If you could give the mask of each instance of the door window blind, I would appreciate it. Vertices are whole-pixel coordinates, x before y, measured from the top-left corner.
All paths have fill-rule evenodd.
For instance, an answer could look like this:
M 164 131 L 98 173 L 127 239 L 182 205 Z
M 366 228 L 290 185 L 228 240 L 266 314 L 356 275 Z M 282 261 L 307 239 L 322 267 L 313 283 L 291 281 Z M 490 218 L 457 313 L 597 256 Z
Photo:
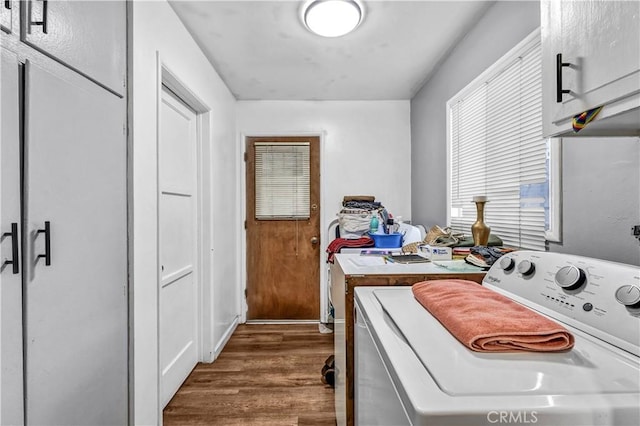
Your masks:
M 275 143 L 265 142 L 255 142 L 255 215 L 257 220 L 290 219 L 308 219 L 310 215 L 310 146 L 308 142 Z
M 530 37 L 462 91 L 448 103 L 449 110 L 450 188 L 449 192 L 450 224 L 453 230 L 469 234 L 471 226 L 476 219 L 476 209 L 472 200 L 474 195 L 486 195 L 489 201 L 485 207 L 485 221 L 491 228 L 491 232 L 501 238 L 505 244 L 524 248 L 545 250 L 545 220 L 548 208 L 547 142 L 542 136 L 542 114 L 541 49 L 539 32 L 537 37 Z

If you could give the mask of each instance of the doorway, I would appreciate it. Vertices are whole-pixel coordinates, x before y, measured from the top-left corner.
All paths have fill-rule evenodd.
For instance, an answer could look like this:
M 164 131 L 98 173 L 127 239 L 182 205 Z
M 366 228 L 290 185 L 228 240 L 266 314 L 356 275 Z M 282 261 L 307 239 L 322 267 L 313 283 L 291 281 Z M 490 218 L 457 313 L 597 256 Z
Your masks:
M 246 286 L 247 320 L 318 320 L 320 313 L 320 177 L 320 138 L 316 136 L 291 137 L 247 137 L 246 142 L 246 212 L 247 282 Z

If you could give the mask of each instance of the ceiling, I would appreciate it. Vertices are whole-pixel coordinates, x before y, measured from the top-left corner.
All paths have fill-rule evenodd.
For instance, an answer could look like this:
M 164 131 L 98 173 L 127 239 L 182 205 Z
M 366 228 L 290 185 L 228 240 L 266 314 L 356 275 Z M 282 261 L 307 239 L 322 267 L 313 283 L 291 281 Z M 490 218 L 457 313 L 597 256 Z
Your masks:
M 423 0 L 401 1 L 364 0 L 365 19 L 353 33 L 337 38 L 324 38 L 310 33 L 300 21 L 300 9 L 304 2 L 291 0 L 269 1 L 169 0 L 170 4 L 237 99 L 242 100 L 388 100 L 411 99 L 450 50 L 466 33 L 493 2 L 485 1 L 437 1 Z

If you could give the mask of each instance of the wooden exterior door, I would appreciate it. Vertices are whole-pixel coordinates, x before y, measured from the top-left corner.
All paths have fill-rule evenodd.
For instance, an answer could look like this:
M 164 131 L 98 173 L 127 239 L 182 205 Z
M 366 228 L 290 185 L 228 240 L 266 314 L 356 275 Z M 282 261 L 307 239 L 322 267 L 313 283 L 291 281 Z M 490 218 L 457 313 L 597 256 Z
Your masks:
M 320 232 L 319 228 L 320 206 L 319 137 L 248 137 L 246 146 L 247 218 L 246 222 L 247 244 L 247 287 L 246 296 L 248 308 L 247 320 L 318 320 L 320 312 L 320 278 Z M 288 206 L 297 203 L 291 212 Z M 303 197 L 298 194 L 306 192 Z

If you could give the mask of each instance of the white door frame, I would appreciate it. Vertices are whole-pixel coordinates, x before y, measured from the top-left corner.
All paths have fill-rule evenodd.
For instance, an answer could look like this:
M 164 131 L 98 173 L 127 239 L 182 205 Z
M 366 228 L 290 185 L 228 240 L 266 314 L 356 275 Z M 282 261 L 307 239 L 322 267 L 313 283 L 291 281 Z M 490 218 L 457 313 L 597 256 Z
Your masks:
M 163 85 L 167 87 L 197 113 L 196 179 L 196 192 L 197 196 L 196 213 L 196 265 L 197 293 L 199 298 L 197 331 L 198 341 L 198 362 L 210 362 L 214 360 L 212 327 L 213 309 L 213 292 L 211 280 L 212 274 L 211 250 L 212 240 L 212 200 L 210 194 L 211 178 L 211 148 L 210 144 L 211 128 L 211 110 L 162 59 L 158 51 L 157 56 L 156 119 L 157 124 L 156 135 L 156 152 L 159 153 L 160 141 L 160 115 Z M 156 285 L 156 329 L 158 346 L 156 350 L 157 358 L 157 397 L 160 423 L 162 421 L 161 380 L 162 374 L 160 362 L 160 288 Z M 158 202 L 156 206 L 157 235 L 156 256 L 157 270 L 156 283 L 160 283 L 161 275 L 159 228 L 160 224 L 159 219 L 160 207 Z M 159 157 L 156 157 L 156 191 L 159 195 Z
M 315 132 L 303 131 L 297 132 L 293 131 L 271 132 L 242 131 L 238 133 L 237 153 L 238 169 L 238 179 L 239 209 L 243 221 L 247 219 L 246 204 L 246 163 L 244 159 L 247 137 L 293 137 L 298 136 L 319 137 L 320 141 L 320 212 L 319 235 L 321 239 L 319 254 L 320 260 L 320 315 L 319 322 L 328 322 L 328 282 L 329 276 L 327 267 L 325 263 L 325 249 L 329 241 L 324 240 L 328 223 L 325 219 L 325 191 L 326 167 L 324 159 L 326 158 L 325 149 L 326 131 L 319 131 Z M 246 235 L 246 229 L 242 225 L 239 230 L 240 270 L 238 274 L 240 281 L 240 294 L 245 295 L 247 286 L 247 276 L 246 269 L 247 265 L 246 252 L 247 248 Z M 240 297 L 239 313 L 241 313 L 241 322 L 246 324 L 248 308 L 245 297 Z

